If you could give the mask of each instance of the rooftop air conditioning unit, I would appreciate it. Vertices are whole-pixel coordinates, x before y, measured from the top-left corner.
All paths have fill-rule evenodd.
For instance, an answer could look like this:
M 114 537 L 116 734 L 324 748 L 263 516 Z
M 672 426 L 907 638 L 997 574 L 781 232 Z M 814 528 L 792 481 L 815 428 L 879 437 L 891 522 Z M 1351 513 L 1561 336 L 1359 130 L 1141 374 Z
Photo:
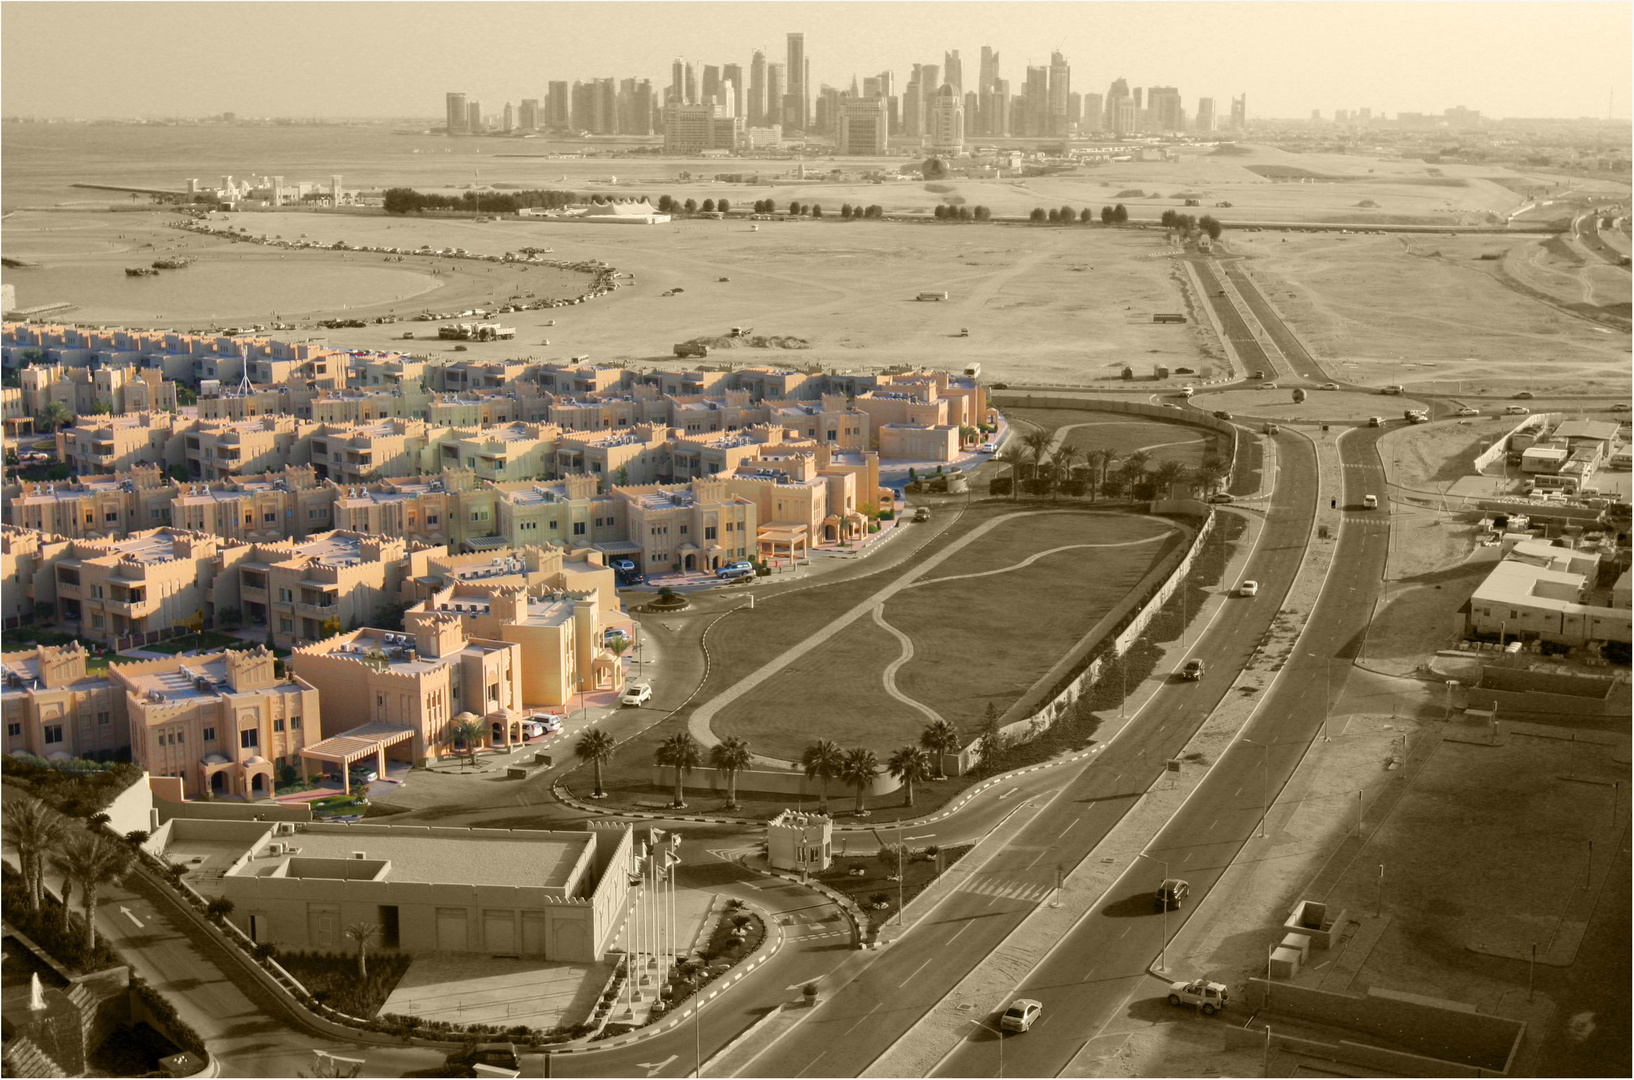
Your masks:
M 366 858 L 366 852 L 362 851 L 352 851 L 350 857 L 353 859 L 358 860 L 362 860 Z
M 273 856 L 280 856 L 286 853 L 286 844 L 282 842 L 271 842 L 266 845 L 266 854 Z

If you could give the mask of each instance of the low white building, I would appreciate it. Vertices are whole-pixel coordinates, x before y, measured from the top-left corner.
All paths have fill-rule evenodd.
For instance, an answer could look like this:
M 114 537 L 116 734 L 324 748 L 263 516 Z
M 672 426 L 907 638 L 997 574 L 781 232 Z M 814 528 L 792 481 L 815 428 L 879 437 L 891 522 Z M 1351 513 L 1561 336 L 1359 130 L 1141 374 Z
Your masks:
M 772 869 L 806 872 L 819 872 L 828 868 L 832 861 L 832 819 L 820 813 L 808 813 L 786 810 L 769 822 L 767 828 L 767 855 Z

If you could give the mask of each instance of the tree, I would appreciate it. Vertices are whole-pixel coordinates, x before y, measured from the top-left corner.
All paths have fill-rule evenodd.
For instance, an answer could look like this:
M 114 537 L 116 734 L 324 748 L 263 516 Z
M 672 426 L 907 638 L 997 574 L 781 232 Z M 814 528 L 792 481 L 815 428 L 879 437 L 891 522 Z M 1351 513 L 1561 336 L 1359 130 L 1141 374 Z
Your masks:
M 749 767 L 752 759 L 746 739 L 730 735 L 711 748 L 709 758 L 711 766 L 726 774 L 728 781 L 728 809 L 737 809 L 736 784 L 738 774 Z
M 1198 222 L 1199 227 L 1213 240 L 1218 240 L 1223 230 L 1222 224 L 1210 215 L 1204 215 Z
M 1081 482 L 1074 470 L 1074 466 L 1084 458 L 1086 452 L 1070 442 L 1065 443 L 1056 450 L 1052 458 L 1055 484 L 1058 491 L 1065 485 L 1072 485 L 1072 489 L 1067 493 L 1075 496 L 1082 493 Z
M 1157 485 L 1164 489 L 1169 498 L 1173 498 L 1173 490 L 1175 485 L 1183 481 L 1187 475 L 1187 470 L 1184 464 L 1176 460 L 1167 459 L 1159 463 L 1154 473 L 1154 479 Z
M 659 197 L 657 208 L 660 212 L 667 213 L 674 209 L 674 199 L 668 194 Z
M 820 204 L 813 204 L 811 207 L 811 216 L 815 219 L 821 218 L 823 214 Z
M 904 806 L 910 807 L 914 805 L 913 784 L 917 781 L 923 781 L 929 778 L 933 771 L 929 752 L 923 746 L 905 745 L 894 752 L 887 762 L 887 770 L 892 777 L 898 779 L 905 787 Z
M 1054 428 L 1039 428 L 1022 436 L 1021 441 L 1031 454 L 1034 466 L 1033 479 L 1039 489 L 1038 494 L 1046 494 L 1052 478 L 1047 455 L 1056 436 Z
M 1115 218 L 1115 213 L 1112 207 L 1107 206 L 1103 206 L 1100 211 L 1100 218 L 1103 225 L 1108 225 L 1112 224 Z
M 1063 205 L 1059 211 L 1059 219 L 1062 224 L 1070 225 L 1076 220 L 1077 216 L 1076 212 L 1069 206 Z
M 1058 209 L 1052 208 L 1047 213 L 1047 221 L 1052 224 L 1059 223 L 1060 219 L 1060 214 Z
M 1087 206 L 1079 212 L 1079 219 L 1080 223 L 1087 225 L 1091 223 L 1093 217 L 1092 212 Z
M 925 726 L 920 735 L 919 744 L 932 755 L 935 779 L 946 779 L 943 763 L 946 755 L 957 753 L 960 749 L 960 739 L 957 729 L 946 719 L 938 719 Z
M 53 433 L 62 428 L 71 425 L 75 418 L 72 412 L 60 401 L 52 400 L 45 403 L 41 408 L 36 418 L 37 422 L 43 425 L 47 433 Z
M 992 459 L 1009 467 L 1012 490 L 1013 500 L 1019 489 L 1019 472 L 1020 466 L 1028 461 L 1028 456 L 1025 450 L 1012 442 Z
M 701 210 L 706 213 L 711 213 L 715 211 L 715 201 L 711 198 L 706 198 L 701 206 Z
M 1100 483 L 1104 479 L 1105 473 L 1114 455 L 1112 450 L 1104 448 L 1092 448 L 1084 452 L 1084 460 L 1091 470 L 1090 487 L 1092 501 L 1096 496 Z
M 1029 220 L 1034 223 L 1043 223 L 1046 219 L 1046 212 L 1041 208 L 1035 208 L 1029 213 Z
M 1119 203 L 1114 206 L 1113 215 L 1114 221 L 1118 224 L 1127 223 L 1129 216 L 1126 208 L 1123 204 Z
M 852 215 L 852 209 L 850 203 L 843 203 L 840 210 L 840 215 L 843 220 L 849 220 Z
M 1122 477 L 1117 474 L 1103 477 L 1100 486 L 1101 493 L 1109 499 L 1117 499 L 1124 491 L 1127 485 Z
M 974 209 L 973 214 L 974 220 L 985 222 L 990 220 L 991 216 L 991 211 L 986 205 L 978 205 Z
M 655 750 L 655 761 L 660 767 L 673 768 L 675 772 L 675 796 L 673 805 L 678 808 L 684 805 L 683 778 L 702 762 L 702 749 L 689 731 L 681 731 L 665 739 Z
M 801 762 L 807 779 L 817 779 L 820 784 L 820 809 L 823 814 L 828 814 L 827 784 L 829 780 L 839 776 L 844 759 L 841 749 L 834 742 L 824 739 L 818 739 L 803 750 Z
M 688 197 L 683 204 L 683 208 L 688 214 L 695 212 L 697 208 L 696 201 L 692 198 Z
M 85 951 L 89 954 L 95 947 L 94 919 L 98 894 L 102 887 L 116 884 L 124 878 L 134 863 L 134 853 L 126 846 L 99 833 L 83 832 L 74 835 L 63 848 L 69 877 L 79 888 L 86 925 Z
M 1005 737 L 999 725 L 999 713 L 995 705 L 989 702 L 979 737 L 981 763 L 984 769 L 990 773 L 1000 771 L 1005 748 Z
M 960 206 L 957 212 L 958 219 L 962 222 L 967 222 L 971 220 L 973 216 L 971 208 L 967 206 Z
M 1207 493 L 1211 493 L 1215 488 L 1229 473 L 1229 467 L 1223 459 L 1213 453 L 1204 456 L 1193 471 L 1194 481 Z
M 717 211 L 725 215 L 731 208 L 728 200 L 723 198 L 717 201 L 716 206 Z
M 42 801 L 32 798 L 22 798 L 7 807 L 3 830 L 5 841 L 16 850 L 29 911 L 38 911 L 42 898 L 44 865 L 48 855 L 63 838 L 63 820 Z
M 574 754 L 581 761 L 588 761 L 593 765 L 594 775 L 594 797 L 599 798 L 604 797 L 602 782 L 602 768 L 604 763 L 612 760 L 616 746 L 615 740 L 606 732 L 600 729 L 591 729 L 579 737 L 574 746 Z
M 874 781 L 879 770 L 879 762 L 873 751 L 866 748 L 855 748 L 846 752 L 841 763 L 839 773 L 842 779 L 854 788 L 856 795 L 856 814 L 861 815 L 864 811 L 864 801 L 867 790 Z
M 788 212 L 789 216 L 797 216 L 800 214 L 801 208 L 799 201 L 791 201 L 789 205 Z
M 935 180 L 947 178 L 948 173 L 947 164 L 940 159 L 933 157 L 923 162 L 920 168 L 923 179 L 928 180 Z
M 444 731 L 444 740 L 450 747 L 463 747 L 470 764 L 475 765 L 475 752 L 483 737 L 483 729 L 482 722 L 472 714 L 463 713 L 449 722 Z
M 369 943 L 382 929 L 381 925 L 373 922 L 362 921 L 349 925 L 345 932 L 347 937 L 357 942 L 358 948 L 358 980 L 367 980 L 367 951 Z

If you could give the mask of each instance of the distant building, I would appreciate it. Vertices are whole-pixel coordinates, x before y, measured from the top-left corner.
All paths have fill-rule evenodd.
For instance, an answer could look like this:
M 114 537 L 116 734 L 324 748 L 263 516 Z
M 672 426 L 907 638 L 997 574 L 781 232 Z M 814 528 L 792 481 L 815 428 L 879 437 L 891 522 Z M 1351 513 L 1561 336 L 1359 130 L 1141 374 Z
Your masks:
M 87 672 L 88 653 L 77 641 L 61 647 L 40 646 L 0 655 L 0 701 L 6 726 L 5 753 L 28 753 L 46 760 L 77 758 L 109 760 L 132 744 L 124 694 L 103 672 L 91 677 Z
M 838 102 L 838 132 L 835 144 L 835 154 L 851 156 L 882 156 L 886 153 L 888 134 L 888 116 L 885 99 L 876 97 L 864 99 L 844 98 Z
M 956 155 L 963 153 L 964 137 L 963 102 L 950 85 L 943 84 L 932 101 L 927 126 L 927 149 L 933 153 Z
M 446 96 L 446 114 L 445 129 L 448 135 L 465 134 L 470 132 L 470 114 L 465 93 L 449 92 Z
M 671 103 L 663 109 L 664 135 L 664 154 L 692 155 L 710 151 L 736 151 L 742 119 L 726 115 L 722 107 L 712 104 L 683 104 Z

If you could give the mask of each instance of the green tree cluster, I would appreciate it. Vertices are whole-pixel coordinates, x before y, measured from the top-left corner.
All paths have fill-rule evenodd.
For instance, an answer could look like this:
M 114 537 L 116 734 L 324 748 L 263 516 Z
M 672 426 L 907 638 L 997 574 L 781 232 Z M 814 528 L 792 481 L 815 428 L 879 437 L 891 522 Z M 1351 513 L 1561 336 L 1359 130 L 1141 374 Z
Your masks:
M 504 193 L 467 191 L 456 195 L 423 193 L 407 187 L 392 187 L 383 193 L 383 206 L 388 214 L 401 215 L 429 210 L 454 210 L 490 213 L 514 213 L 523 208 L 558 209 L 585 201 L 583 196 L 572 192 L 538 189 Z

